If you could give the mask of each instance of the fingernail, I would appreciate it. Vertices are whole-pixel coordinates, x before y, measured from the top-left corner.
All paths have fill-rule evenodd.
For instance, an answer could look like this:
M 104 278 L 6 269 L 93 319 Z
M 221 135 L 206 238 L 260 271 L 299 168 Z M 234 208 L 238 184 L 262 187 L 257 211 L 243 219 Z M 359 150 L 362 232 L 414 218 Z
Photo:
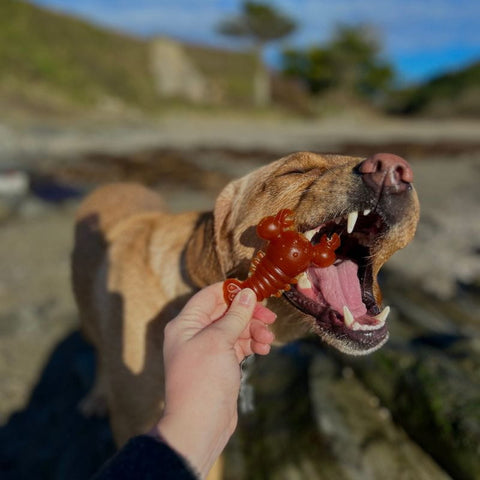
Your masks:
M 250 289 L 245 289 L 240 292 L 239 303 L 240 304 L 245 306 L 249 306 L 253 304 L 255 302 L 256 298 L 255 293 Z

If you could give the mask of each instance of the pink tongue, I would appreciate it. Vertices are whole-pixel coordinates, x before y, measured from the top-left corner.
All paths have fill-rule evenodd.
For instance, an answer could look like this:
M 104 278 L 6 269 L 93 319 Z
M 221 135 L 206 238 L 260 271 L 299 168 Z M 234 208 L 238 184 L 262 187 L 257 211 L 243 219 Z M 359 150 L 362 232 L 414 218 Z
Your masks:
M 355 318 L 361 317 L 367 313 L 365 305 L 362 301 L 360 283 L 357 276 L 358 265 L 349 260 L 345 260 L 337 266 L 332 266 L 325 268 L 315 268 L 315 274 L 323 296 L 333 309 L 342 314 L 343 314 L 343 306 L 347 306 Z

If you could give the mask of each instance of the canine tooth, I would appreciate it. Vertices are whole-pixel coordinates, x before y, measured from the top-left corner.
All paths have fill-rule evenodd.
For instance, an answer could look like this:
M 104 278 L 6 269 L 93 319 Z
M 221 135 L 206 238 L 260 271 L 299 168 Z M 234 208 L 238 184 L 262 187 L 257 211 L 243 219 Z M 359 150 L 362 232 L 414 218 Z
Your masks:
M 353 232 L 354 227 L 358 218 L 358 211 L 354 211 L 348 214 L 347 227 L 347 231 L 349 234 Z
M 390 312 L 390 307 L 388 306 L 386 306 L 382 312 L 374 317 L 376 319 L 382 324 L 385 323 L 386 320 Z
M 363 215 L 366 216 L 370 214 L 371 213 L 371 209 L 366 209 L 363 211 Z
M 345 325 L 349 328 L 352 328 L 353 323 L 354 325 L 355 320 L 352 314 L 347 306 L 344 306 L 343 308 L 344 320 Z
M 314 235 L 315 235 L 316 231 L 315 228 L 304 233 L 304 235 L 310 242 Z
M 299 287 L 301 289 L 311 289 L 312 287 L 312 285 L 306 273 L 304 271 L 298 278 L 297 287 Z

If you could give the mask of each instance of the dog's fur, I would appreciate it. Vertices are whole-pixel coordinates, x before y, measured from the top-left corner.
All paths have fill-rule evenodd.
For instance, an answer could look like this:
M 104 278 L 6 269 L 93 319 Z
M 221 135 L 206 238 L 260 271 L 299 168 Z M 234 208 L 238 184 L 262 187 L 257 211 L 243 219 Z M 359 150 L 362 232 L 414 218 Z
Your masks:
M 115 439 L 120 446 L 130 437 L 148 429 L 161 414 L 163 393 L 162 344 L 164 324 L 174 316 L 193 292 L 202 287 L 230 276 L 245 277 L 253 253 L 263 245 L 255 233 L 255 226 L 262 217 L 274 214 L 283 207 L 294 210 L 298 229 L 305 231 L 351 211 L 365 209 L 375 200 L 386 227 L 371 247 L 373 281 L 372 292 L 379 305 L 381 298 L 376 278 L 379 269 L 394 252 L 408 243 L 414 235 L 419 213 L 418 201 L 413 188 L 393 199 L 383 192 L 373 199 L 356 168 L 364 158 L 298 153 L 269 164 L 226 186 L 218 198 L 213 212 L 170 215 L 157 194 L 139 185 L 125 183 L 105 186 L 92 193 L 83 203 L 78 211 L 73 259 L 73 284 L 84 333 L 96 348 L 98 356 L 97 380 L 89 398 L 84 403 L 84 409 L 91 412 L 107 403 Z M 332 334 L 311 316 L 303 313 L 284 299 L 270 299 L 269 305 L 279 316 L 272 328 L 279 343 L 289 341 L 312 331 L 340 350 L 355 354 L 373 350 L 382 344 L 365 346 Z

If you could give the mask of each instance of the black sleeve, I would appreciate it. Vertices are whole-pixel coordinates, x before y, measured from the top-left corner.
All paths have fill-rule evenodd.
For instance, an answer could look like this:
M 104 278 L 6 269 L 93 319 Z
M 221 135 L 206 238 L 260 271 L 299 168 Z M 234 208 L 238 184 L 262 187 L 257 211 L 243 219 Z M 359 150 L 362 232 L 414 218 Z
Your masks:
M 144 435 L 133 438 L 94 475 L 91 480 L 135 480 L 139 479 L 148 480 L 197 480 L 198 478 L 193 471 L 184 458 L 182 457 L 166 444 L 159 441 L 149 436 Z

